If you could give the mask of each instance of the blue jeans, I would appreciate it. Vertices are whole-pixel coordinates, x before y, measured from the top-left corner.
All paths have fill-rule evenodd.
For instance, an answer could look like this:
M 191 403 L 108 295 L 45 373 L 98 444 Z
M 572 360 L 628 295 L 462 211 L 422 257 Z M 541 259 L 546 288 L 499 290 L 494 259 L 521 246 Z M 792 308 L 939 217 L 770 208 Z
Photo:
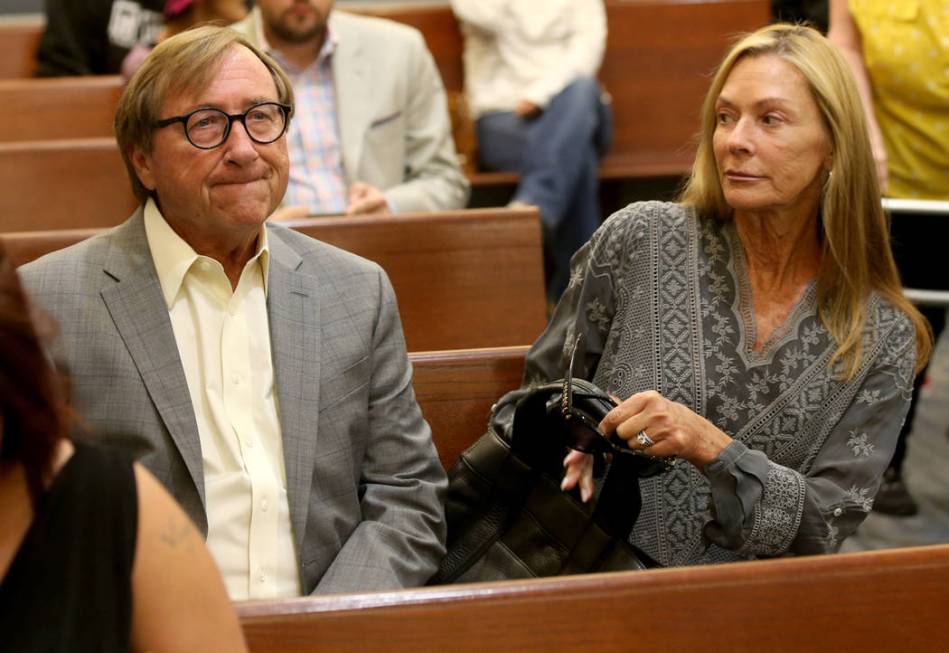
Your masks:
M 521 118 L 509 112 L 488 113 L 479 118 L 476 125 L 481 165 L 486 169 L 518 172 L 522 178 L 514 199 L 538 206 L 542 215 L 549 300 L 555 303 L 569 282 L 569 261 L 576 250 L 588 240 L 601 221 L 598 200 L 598 162 L 612 138 L 612 117 L 609 106 L 602 102 L 600 88 L 595 79 L 582 77 L 575 80 L 551 100 L 543 112 L 532 118 Z

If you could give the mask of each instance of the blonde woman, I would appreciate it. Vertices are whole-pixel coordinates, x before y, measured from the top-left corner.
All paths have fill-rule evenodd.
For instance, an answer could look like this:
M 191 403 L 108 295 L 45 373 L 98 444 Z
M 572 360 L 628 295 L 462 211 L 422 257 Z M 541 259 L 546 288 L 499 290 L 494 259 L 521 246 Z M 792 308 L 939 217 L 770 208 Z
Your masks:
M 923 320 L 903 296 L 891 253 L 860 100 L 846 64 L 823 36 L 806 26 L 773 25 L 746 36 L 729 52 L 715 76 L 702 109 L 701 139 L 693 173 L 678 203 L 635 203 L 612 216 L 573 260 L 571 282 L 548 327 L 527 356 L 527 383 L 563 376 L 565 345 L 582 333 L 586 344 L 580 374 L 623 401 L 601 422 L 601 429 L 654 456 L 679 459 L 669 472 L 641 481 L 643 508 L 630 541 L 665 566 L 835 551 L 868 514 L 906 411 L 915 370 L 926 361 L 931 343 Z M 565 459 L 564 489 L 578 487 L 584 501 L 594 493 L 590 457 L 572 451 Z M 502 424 L 522 390 L 506 395 L 495 418 Z

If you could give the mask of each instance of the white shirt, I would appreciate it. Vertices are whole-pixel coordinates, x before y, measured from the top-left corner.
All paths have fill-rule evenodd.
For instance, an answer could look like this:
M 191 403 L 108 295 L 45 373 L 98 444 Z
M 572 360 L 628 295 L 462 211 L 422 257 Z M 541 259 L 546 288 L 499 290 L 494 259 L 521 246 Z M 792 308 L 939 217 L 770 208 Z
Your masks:
M 167 223 L 151 198 L 144 210 L 145 231 L 171 321 L 195 413 L 202 452 L 208 533 L 207 544 L 219 567 L 232 600 L 264 599 L 299 596 L 301 588 L 287 495 L 282 440 L 274 382 L 266 298 L 269 257 L 266 229 L 262 227 L 254 257 L 247 263 L 234 291 L 219 261 L 198 254 Z
M 557 94 L 579 76 L 595 77 L 601 64 L 606 43 L 606 17 L 602 0 L 452 0 L 451 5 L 462 26 L 465 39 L 464 54 L 466 92 L 471 110 L 476 117 L 492 111 L 512 111 L 520 100 L 528 100 L 543 108 Z

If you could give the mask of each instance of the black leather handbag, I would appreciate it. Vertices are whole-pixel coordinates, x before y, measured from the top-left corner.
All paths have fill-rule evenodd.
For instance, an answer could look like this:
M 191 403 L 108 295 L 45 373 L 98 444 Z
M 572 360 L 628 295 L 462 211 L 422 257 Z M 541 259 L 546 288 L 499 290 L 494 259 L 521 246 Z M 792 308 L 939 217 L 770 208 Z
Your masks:
M 448 527 L 448 552 L 430 584 L 480 581 L 634 569 L 660 566 L 627 541 L 642 506 L 638 479 L 663 472 L 670 463 L 629 449 L 619 440 L 606 439 L 596 425 L 615 404 L 609 396 L 585 380 L 572 378 L 573 362 L 579 342 L 578 337 L 565 379 L 532 389 L 517 401 L 509 440 L 492 428 L 465 452 L 450 470 L 446 512 Z M 596 455 L 595 473 L 600 490 L 588 504 L 581 503 L 577 491 L 564 492 L 559 488 L 563 475 L 562 462 L 568 447 Z

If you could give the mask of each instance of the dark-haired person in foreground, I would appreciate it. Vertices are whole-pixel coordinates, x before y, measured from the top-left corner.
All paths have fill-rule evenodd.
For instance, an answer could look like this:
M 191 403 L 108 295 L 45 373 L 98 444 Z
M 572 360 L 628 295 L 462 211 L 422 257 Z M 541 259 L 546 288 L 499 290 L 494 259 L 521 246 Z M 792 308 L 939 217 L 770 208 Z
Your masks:
M 141 206 L 124 225 L 23 267 L 21 275 L 36 299 L 56 315 L 63 329 L 54 353 L 71 373 L 76 405 L 97 435 L 139 458 L 171 491 L 199 527 L 234 599 L 264 599 L 309 594 L 392 589 L 425 583 L 444 551 L 443 495 L 445 475 L 413 393 L 410 368 L 392 287 L 380 266 L 280 226 L 264 223 L 285 194 L 289 169 L 285 131 L 293 111 L 293 92 L 286 76 L 273 60 L 228 28 L 199 27 L 159 43 L 132 78 L 117 108 L 116 134 Z
M 29 306 L 5 251 L 0 244 L 0 525 L 0 629 L 3 651 L 30 652 L 210 651 L 235 652 L 246 651 L 240 628 L 215 565 L 190 521 L 150 473 L 122 453 L 67 439 L 70 417 L 59 382 L 46 356 L 31 319 Z
M 860 98 L 847 65 L 829 42 L 813 29 L 782 24 L 763 28 L 741 39 L 718 68 L 703 106 L 700 142 L 692 175 L 678 203 L 636 203 L 610 217 L 574 259 L 571 282 L 548 327 L 527 356 L 526 379 L 530 382 L 560 378 L 566 366 L 564 350 L 582 332 L 587 347 L 580 374 L 623 401 L 604 418 L 600 428 L 650 455 L 680 459 L 670 471 L 641 481 L 643 507 L 630 541 L 665 566 L 836 551 L 870 511 L 908 407 L 914 373 L 927 359 L 932 340 L 922 317 L 904 297 L 892 254 Z M 593 494 L 590 457 L 572 451 L 566 458 L 565 488 L 579 486 L 584 499 Z M 501 418 L 522 390 L 501 400 Z

